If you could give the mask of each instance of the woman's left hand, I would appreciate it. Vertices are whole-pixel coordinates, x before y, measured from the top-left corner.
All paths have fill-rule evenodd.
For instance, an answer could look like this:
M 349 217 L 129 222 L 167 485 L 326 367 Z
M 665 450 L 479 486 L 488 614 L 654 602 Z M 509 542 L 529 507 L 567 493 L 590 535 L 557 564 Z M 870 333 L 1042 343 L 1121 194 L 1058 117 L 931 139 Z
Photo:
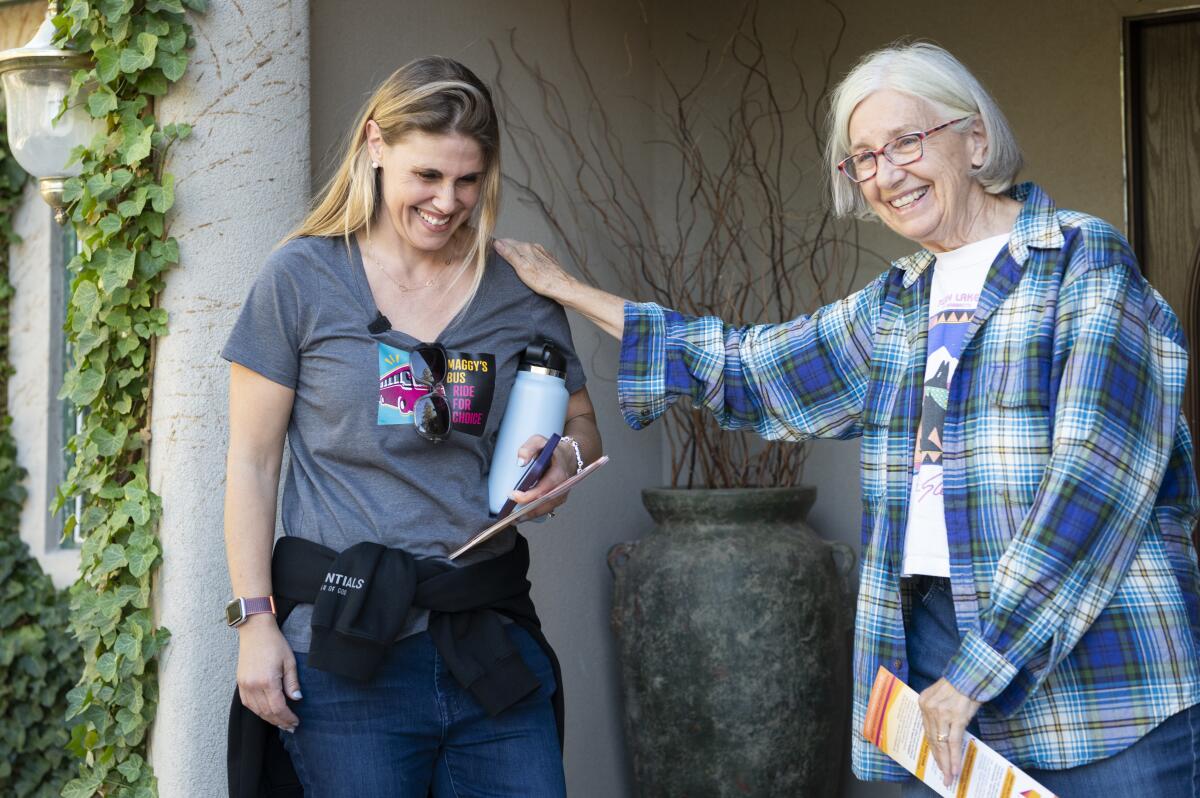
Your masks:
M 921 693 L 919 697 L 919 706 L 922 713 L 925 732 L 937 764 L 943 774 L 946 787 L 952 785 L 961 772 L 963 755 L 963 735 L 968 725 L 982 704 L 957 691 L 946 679 L 942 678 Z
M 573 451 L 568 444 L 560 444 L 556 449 L 549 466 L 537 484 L 530 491 L 514 491 L 509 495 L 521 505 L 528 504 L 544 495 L 576 473 L 577 465 Z M 526 463 L 537 457 L 548 440 L 543 435 L 533 435 L 518 449 L 518 456 Z M 569 492 L 544 503 L 524 518 L 535 519 L 542 516 L 550 515 L 567 500 Z

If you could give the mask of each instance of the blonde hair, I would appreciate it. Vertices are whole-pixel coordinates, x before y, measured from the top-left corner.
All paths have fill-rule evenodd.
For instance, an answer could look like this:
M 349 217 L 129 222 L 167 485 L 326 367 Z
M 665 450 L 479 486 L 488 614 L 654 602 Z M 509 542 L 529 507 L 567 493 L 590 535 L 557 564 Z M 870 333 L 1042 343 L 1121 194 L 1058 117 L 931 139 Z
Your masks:
M 303 236 L 342 236 L 349 248 L 351 235 L 365 229 L 369 237 L 371 222 L 381 202 L 381 177 L 372 166 L 367 144 L 366 124 L 371 119 L 378 124 L 385 144 L 392 145 L 414 130 L 430 134 L 460 134 L 475 140 L 483 152 L 484 172 L 481 184 L 481 199 L 473 216 L 474 240 L 463 261 L 474 264 L 473 279 L 464 308 L 470 303 L 482 280 L 499 211 L 501 180 L 499 124 L 489 89 L 473 72 L 459 62 L 438 55 L 414 60 L 396 70 L 372 93 L 347 136 L 345 152 L 337 169 L 324 187 L 310 214 L 282 242 Z
M 988 151 L 984 163 L 969 173 L 990 194 L 1000 194 L 1012 185 L 1023 164 L 1020 148 L 1005 116 L 989 93 L 967 68 L 945 49 L 928 42 L 898 42 L 867 54 L 861 59 L 838 85 L 831 96 L 826 147 L 826 157 L 835 215 L 872 219 L 875 215 L 863 198 L 859 187 L 838 173 L 837 163 L 850 155 L 849 121 L 856 107 L 873 92 L 888 89 L 908 94 L 929 102 L 949 116 L 978 116 L 988 138 Z M 971 119 L 952 128 L 960 131 L 970 128 Z

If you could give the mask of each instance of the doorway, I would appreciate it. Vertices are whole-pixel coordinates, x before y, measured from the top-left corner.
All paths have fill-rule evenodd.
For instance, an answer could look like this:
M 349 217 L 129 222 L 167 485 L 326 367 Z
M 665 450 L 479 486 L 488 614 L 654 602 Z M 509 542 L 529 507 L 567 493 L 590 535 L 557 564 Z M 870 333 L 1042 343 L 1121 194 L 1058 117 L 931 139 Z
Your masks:
M 1184 408 L 1194 440 L 1200 432 L 1200 274 L 1200 8 L 1126 19 L 1124 27 L 1124 59 L 1128 172 L 1127 199 L 1129 238 L 1145 274 L 1181 318 L 1192 351 Z

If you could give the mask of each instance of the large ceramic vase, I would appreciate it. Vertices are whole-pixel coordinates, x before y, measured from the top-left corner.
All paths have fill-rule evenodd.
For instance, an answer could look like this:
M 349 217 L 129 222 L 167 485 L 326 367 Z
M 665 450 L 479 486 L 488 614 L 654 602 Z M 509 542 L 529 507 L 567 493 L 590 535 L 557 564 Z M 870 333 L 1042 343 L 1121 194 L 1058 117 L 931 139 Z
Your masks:
M 626 739 L 634 770 L 635 788 L 640 798 L 702 798 L 708 796 L 772 796 L 833 798 L 839 794 L 849 736 L 849 634 L 851 613 L 844 574 L 852 565 L 852 552 L 842 544 L 828 544 L 817 537 L 804 520 L 815 499 L 815 489 L 803 488 L 700 490 L 655 489 L 643 491 L 643 501 L 659 527 L 638 542 L 617 544 L 608 557 L 615 579 L 613 616 L 623 681 Z M 834 558 L 835 545 L 850 553 L 840 569 Z

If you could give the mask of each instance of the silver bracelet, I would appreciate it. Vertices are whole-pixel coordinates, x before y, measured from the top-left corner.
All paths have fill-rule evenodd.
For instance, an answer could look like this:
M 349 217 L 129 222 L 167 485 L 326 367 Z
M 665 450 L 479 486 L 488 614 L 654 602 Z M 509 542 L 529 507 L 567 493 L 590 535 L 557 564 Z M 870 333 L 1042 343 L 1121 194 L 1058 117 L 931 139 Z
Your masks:
M 560 443 L 569 443 L 573 449 L 577 465 L 577 469 L 576 474 L 580 473 L 583 469 L 584 465 L 579 444 L 576 439 L 570 436 L 564 436 L 560 438 Z

